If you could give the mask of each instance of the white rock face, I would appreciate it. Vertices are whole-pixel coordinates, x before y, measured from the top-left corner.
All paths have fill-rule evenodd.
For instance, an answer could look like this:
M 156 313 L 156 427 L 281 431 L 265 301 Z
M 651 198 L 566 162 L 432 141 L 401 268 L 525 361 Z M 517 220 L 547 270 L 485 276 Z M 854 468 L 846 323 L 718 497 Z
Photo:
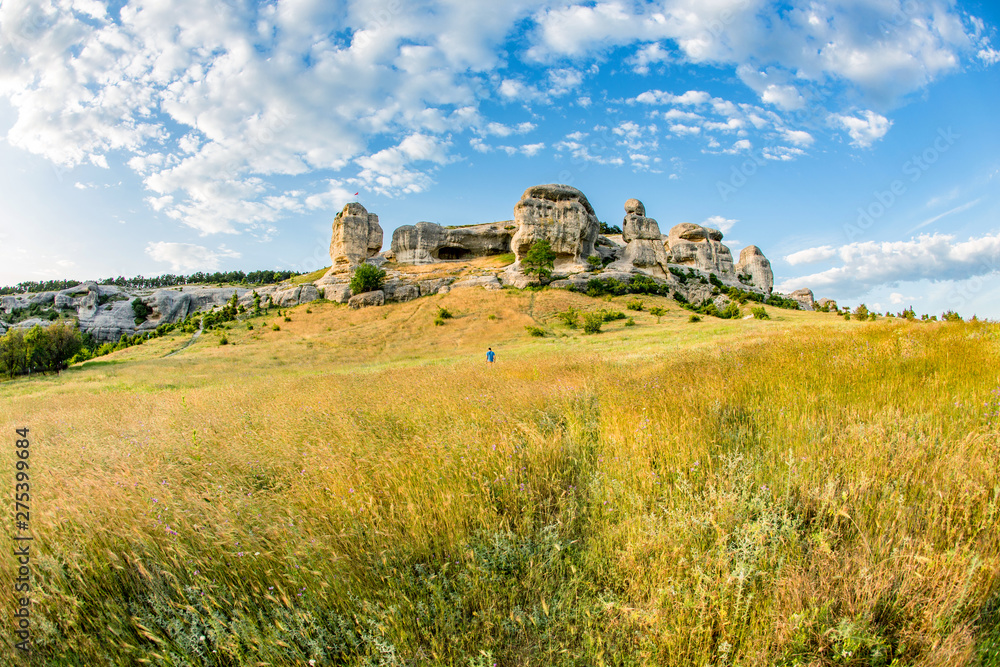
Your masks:
M 667 277 L 669 259 L 664 246 L 658 224 L 655 219 L 645 217 L 645 208 L 641 201 L 634 199 L 628 199 L 625 204 L 626 215 L 623 220 L 622 228 L 623 232 L 622 237 L 627 244 L 621 258 L 608 266 L 609 270 L 641 273 L 660 278 Z
M 750 274 L 754 285 L 770 295 L 773 288 L 773 272 L 769 261 L 757 246 L 751 245 L 742 249 L 739 261 L 735 268 L 736 274 Z
M 532 244 L 546 238 L 556 254 L 555 271 L 571 273 L 587 270 L 586 259 L 595 253 L 594 246 L 600 228 L 600 224 L 590 203 L 581 191 L 566 185 L 549 184 L 529 187 L 514 208 L 514 220 L 517 230 L 511 240 L 511 250 L 515 253 L 516 260 L 513 270 L 518 270 L 520 263 L 526 256 Z
M 516 227 L 512 221 L 451 228 L 428 222 L 420 222 L 414 225 L 404 225 L 394 230 L 391 245 L 391 252 L 398 263 L 425 264 L 451 260 L 459 260 L 506 253 L 510 251 L 510 241 Z
M 355 295 L 350 298 L 348 302 L 348 307 L 352 309 L 358 309 L 373 306 L 382 306 L 385 302 L 385 293 L 381 290 L 376 290 Z
M 809 289 L 804 288 L 795 291 L 790 294 L 789 297 L 799 302 L 801 310 L 813 311 L 815 308 L 814 293 Z
M 351 270 L 367 259 L 380 252 L 383 241 L 383 232 L 376 215 L 367 211 L 360 203 L 352 202 L 345 205 L 342 211 L 338 213 L 333 222 L 330 255 L 332 262 L 332 270 L 336 272 Z
M 669 249 L 671 263 L 692 267 L 706 272 L 715 273 L 721 277 L 732 277 L 734 267 L 731 251 L 721 243 L 723 236 L 721 231 L 690 223 L 681 223 L 671 228 L 666 244 Z

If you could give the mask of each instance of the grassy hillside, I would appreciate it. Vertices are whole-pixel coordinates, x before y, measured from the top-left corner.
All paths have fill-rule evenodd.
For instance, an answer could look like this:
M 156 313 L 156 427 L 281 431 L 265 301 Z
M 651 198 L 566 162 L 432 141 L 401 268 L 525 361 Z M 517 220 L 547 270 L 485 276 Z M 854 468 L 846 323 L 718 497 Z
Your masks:
M 0 383 L 3 470 L 13 471 L 15 427 L 31 428 L 34 664 L 316 665 L 1000 665 L 1000 326 L 980 323 L 846 322 L 832 315 L 769 310 L 772 320 L 688 320 L 689 313 L 667 300 L 648 296 L 630 328 L 619 319 L 594 336 L 561 325 L 555 312 L 625 307 L 628 297 L 606 301 L 566 292 L 463 291 L 360 311 L 321 302 L 233 325 L 220 346 L 220 333 L 207 333 L 173 356 L 191 337 L 174 334 L 50 376 Z M 0 558 L 4 589 L 16 574 L 10 555 Z M 495 366 L 483 364 L 487 345 L 499 353 Z M 646 311 L 656 304 L 669 309 L 660 322 Z M 527 325 L 545 328 L 550 336 L 530 337 Z M 14 651 L 10 630 L 4 633 L 6 659 Z M 455 316 L 434 326 L 440 306 Z

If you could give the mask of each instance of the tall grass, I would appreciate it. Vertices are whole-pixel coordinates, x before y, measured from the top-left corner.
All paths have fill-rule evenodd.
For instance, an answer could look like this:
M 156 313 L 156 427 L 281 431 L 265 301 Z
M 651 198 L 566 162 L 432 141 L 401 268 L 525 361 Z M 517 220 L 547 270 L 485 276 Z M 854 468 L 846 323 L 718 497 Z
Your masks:
M 1000 331 L 992 324 L 847 323 L 823 314 L 729 322 L 692 332 L 675 309 L 661 326 L 641 311 L 636 328 L 532 340 L 522 330 L 531 321 L 551 323 L 569 305 L 593 311 L 606 303 L 577 295 L 460 294 L 445 298 L 353 313 L 331 306 L 297 316 L 283 331 L 227 331 L 234 345 L 197 344 L 181 355 L 157 360 L 154 347 L 120 354 L 131 362 L 1 386 L 3 433 L 28 424 L 34 437 L 35 664 L 255 665 L 259 664 L 444 665 L 823 665 L 996 664 L 1000 659 L 1000 437 Z M 500 341 L 498 363 L 487 368 L 477 354 L 484 341 Z M 446 328 L 429 325 L 438 304 L 457 314 Z M 0 559 L 4 582 L 13 578 L 12 558 Z M 0 458 L 10 471 L 12 446 Z

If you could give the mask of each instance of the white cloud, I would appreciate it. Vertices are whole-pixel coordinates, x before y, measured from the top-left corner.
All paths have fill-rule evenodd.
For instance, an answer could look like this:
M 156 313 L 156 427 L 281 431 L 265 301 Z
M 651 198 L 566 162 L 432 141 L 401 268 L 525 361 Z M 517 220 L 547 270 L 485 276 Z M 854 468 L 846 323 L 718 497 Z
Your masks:
M 976 56 L 987 65 L 993 65 L 1000 61 L 1000 51 L 990 48 L 979 49 Z
M 766 103 L 772 104 L 784 110 L 794 110 L 802 108 L 805 104 L 805 99 L 794 86 L 788 85 L 780 85 L 772 84 L 767 86 L 761 95 L 761 99 Z
M 989 234 L 964 241 L 956 241 L 954 235 L 934 234 L 920 236 L 908 241 L 886 242 L 858 242 L 838 247 L 834 256 L 839 259 L 840 265 L 818 273 L 789 279 L 783 282 L 779 289 L 786 292 L 801 287 L 834 291 L 846 297 L 858 296 L 878 286 L 892 286 L 898 283 L 925 279 L 932 281 L 956 281 L 1000 272 L 1000 235 Z
M 883 116 L 870 110 L 862 111 L 861 117 L 842 115 L 833 115 L 832 119 L 847 129 L 852 145 L 864 148 L 870 147 L 876 141 L 882 138 L 888 131 L 892 124 L 890 120 Z
M 730 219 L 717 215 L 708 217 L 700 224 L 703 226 L 718 229 L 724 233 L 722 234 L 727 234 L 738 221 L 737 219 Z
M 889 297 L 890 301 L 893 305 L 900 305 L 908 299 L 904 295 L 898 292 L 892 292 Z
M 545 148 L 545 144 L 541 142 L 538 143 L 521 145 L 520 150 L 524 155 L 531 157 L 535 155 L 539 152 Z
M 784 140 L 799 146 L 808 146 L 815 142 L 812 135 L 805 131 L 791 130 L 784 130 L 782 133 Z
M 784 257 L 785 261 L 792 265 L 811 263 L 828 260 L 836 256 L 837 252 L 833 246 L 827 245 L 802 250 L 788 255 Z
M 929 225 L 947 216 L 964 211 L 974 206 L 980 202 L 983 198 L 978 198 L 968 202 L 925 220 L 908 231 L 912 233 Z
M 172 272 L 186 273 L 197 271 L 211 271 L 218 270 L 222 259 L 235 259 L 241 257 L 240 253 L 221 246 L 215 250 L 199 245 L 184 243 L 158 242 L 152 242 L 147 245 L 145 251 L 154 261 L 170 263 Z
M 667 63 L 673 61 L 670 52 L 664 49 L 660 43 L 651 43 L 640 47 L 636 53 L 627 61 L 632 67 L 635 73 L 644 75 L 649 73 L 651 64 Z

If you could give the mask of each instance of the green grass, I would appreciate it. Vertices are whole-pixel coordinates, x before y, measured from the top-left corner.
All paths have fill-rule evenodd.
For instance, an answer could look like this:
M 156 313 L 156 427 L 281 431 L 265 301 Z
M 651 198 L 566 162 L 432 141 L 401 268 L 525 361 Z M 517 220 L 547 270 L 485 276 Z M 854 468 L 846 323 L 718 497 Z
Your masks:
M 313 282 L 323 277 L 330 268 L 331 267 L 325 267 L 310 273 L 297 276 L 293 276 L 290 280 L 291 284 L 296 285 Z
M 1000 616 L 1000 478 L 996 466 L 1000 425 L 1000 326 L 981 323 L 848 322 L 829 314 L 774 311 L 770 321 L 706 319 L 695 327 L 671 300 L 648 296 L 632 327 L 612 320 L 595 336 L 562 326 L 557 314 L 573 307 L 586 314 L 625 306 L 629 296 L 606 301 L 568 292 L 459 289 L 448 294 L 358 311 L 322 302 L 273 333 L 260 317 L 226 332 L 229 346 L 208 335 L 169 358 L 191 335 L 172 334 L 61 374 L 0 383 L 0 423 L 12 446 L 14 427 L 31 428 L 35 664 L 284 665 L 304 664 L 581 665 L 997 665 Z M 459 314 L 442 328 L 431 325 L 439 307 Z M 525 328 L 557 325 L 559 336 L 531 337 Z M 3 581 L 13 580 L 15 563 L 9 555 L 0 560 Z M 13 446 L 0 448 L 0 466 L 13 470 Z M 483 363 L 487 345 L 498 351 L 495 365 Z M 649 306 L 666 308 L 659 325 Z

